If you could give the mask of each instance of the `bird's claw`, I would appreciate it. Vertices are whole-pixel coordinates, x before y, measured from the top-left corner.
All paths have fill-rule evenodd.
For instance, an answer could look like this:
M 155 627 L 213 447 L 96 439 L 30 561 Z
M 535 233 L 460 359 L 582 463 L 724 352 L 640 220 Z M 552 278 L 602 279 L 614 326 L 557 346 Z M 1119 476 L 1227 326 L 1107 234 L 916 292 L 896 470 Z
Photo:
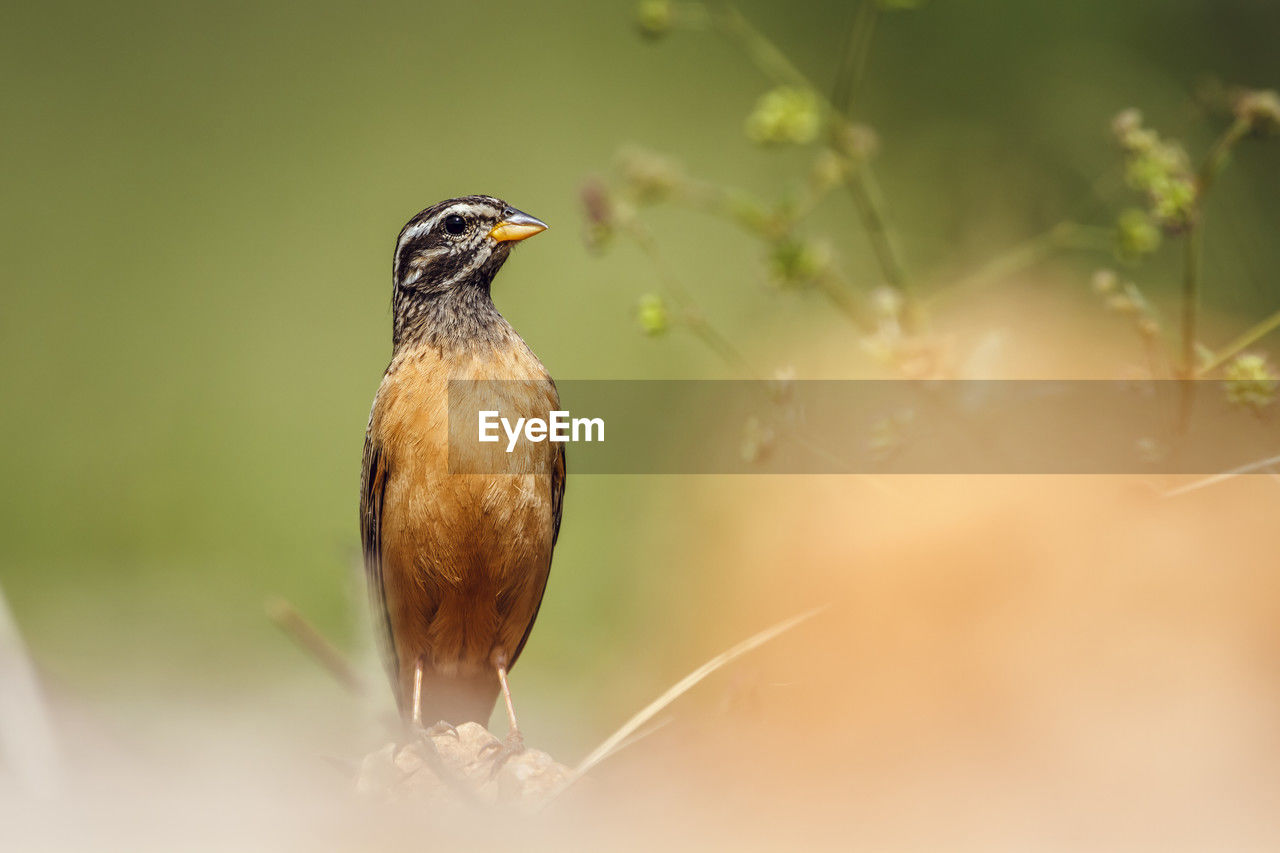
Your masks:
M 434 724 L 422 730 L 422 734 L 427 737 L 435 737 L 443 735 L 447 735 L 453 737 L 456 741 L 459 737 L 458 731 L 454 725 L 444 720 L 440 720 Z
M 481 758 L 491 757 L 491 764 L 490 779 L 494 778 L 506 763 L 526 751 L 523 736 L 517 731 L 509 734 L 504 741 L 492 741 L 481 749 L 479 754 Z

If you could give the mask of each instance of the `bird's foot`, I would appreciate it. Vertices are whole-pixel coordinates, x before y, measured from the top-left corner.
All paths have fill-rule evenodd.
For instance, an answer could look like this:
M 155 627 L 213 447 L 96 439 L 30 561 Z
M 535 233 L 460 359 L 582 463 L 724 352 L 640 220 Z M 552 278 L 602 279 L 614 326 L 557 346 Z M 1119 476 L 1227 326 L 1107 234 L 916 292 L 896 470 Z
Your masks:
M 405 741 L 395 749 L 394 755 L 397 759 L 402 751 L 412 749 L 419 744 L 435 749 L 433 738 L 441 736 L 452 736 L 456 741 L 460 738 L 455 726 L 442 719 L 428 727 L 423 727 L 419 724 L 415 724 L 408 730 Z
M 456 741 L 459 737 L 458 731 L 454 725 L 444 720 L 440 720 L 434 724 L 421 730 L 421 735 L 434 738 L 438 736 L 445 735 L 452 736 Z
M 516 730 L 509 733 L 503 741 L 495 741 L 485 746 L 480 753 L 481 757 L 488 757 L 491 761 L 490 779 L 494 778 L 507 762 L 526 751 L 523 735 Z

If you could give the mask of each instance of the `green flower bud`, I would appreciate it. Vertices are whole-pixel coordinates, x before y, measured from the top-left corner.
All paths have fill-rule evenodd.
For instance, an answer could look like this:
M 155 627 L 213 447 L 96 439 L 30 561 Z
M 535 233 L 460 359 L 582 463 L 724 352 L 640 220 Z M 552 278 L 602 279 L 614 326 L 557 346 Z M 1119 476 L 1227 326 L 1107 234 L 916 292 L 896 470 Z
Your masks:
M 805 144 L 814 141 L 820 128 L 822 115 L 818 98 L 809 90 L 786 86 L 782 86 L 767 92 L 760 98 L 745 124 L 745 130 L 749 139 L 761 145 Z
M 1141 209 L 1131 208 L 1122 212 L 1117 221 L 1115 239 L 1117 256 L 1125 260 L 1135 260 L 1155 252 L 1161 241 L 1160 231 L 1147 213 Z M 1095 290 L 1098 283 L 1095 276 Z M 1114 273 L 1112 276 L 1114 285 Z
M 870 305 L 878 321 L 882 323 L 888 322 L 896 323 L 900 320 L 902 312 L 905 306 L 905 299 L 901 291 L 893 287 L 882 285 L 874 289 L 870 294 Z
M 648 336 L 657 337 L 666 333 L 669 328 L 669 316 L 663 299 L 657 294 L 650 293 L 642 296 L 637 305 L 637 321 L 643 333 Z
M 785 238 L 774 244 L 769 259 L 770 270 L 775 283 L 781 288 L 797 288 L 810 286 L 816 283 L 830 271 L 832 261 L 831 250 L 824 244 L 789 238 Z
M 1280 133 L 1280 94 L 1273 90 L 1249 91 L 1239 98 L 1235 105 L 1236 116 L 1249 122 L 1251 131 L 1257 135 L 1272 135 Z
M 1228 400 L 1232 403 L 1258 410 L 1274 402 L 1280 377 L 1270 368 L 1265 356 L 1257 354 L 1241 354 L 1230 362 L 1225 371 L 1226 384 L 1225 389 Z
M 865 162 L 871 159 L 879 149 L 879 141 L 878 136 L 874 130 L 868 126 L 861 124 L 846 122 L 841 122 L 833 134 L 833 144 L 836 150 L 855 163 Z
M 586 242 L 589 249 L 600 252 L 610 241 L 614 232 L 614 209 L 607 185 L 598 179 L 590 179 L 581 186 L 580 195 L 586 222 Z
M 1174 234 L 1185 232 L 1193 219 L 1198 196 L 1197 184 L 1186 151 L 1176 142 L 1163 140 L 1153 131 L 1143 127 L 1140 113 L 1135 110 L 1125 110 L 1112 121 L 1112 128 L 1126 154 L 1125 177 L 1129 185 L 1147 195 L 1151 214 L 1164 231 Z M 1123 257 L 1132 258 L 1153 250 L 1148 229 L 1134 214 L 1126 212 L 1127 222 L 1134 230 L 1119 235 L 1119 251 Z M 1123 233 L 1126 223 L 1122 221 L 1120 227 Z M 1143 246 L 1151 247 L 1144 251 Z
M 1153 142 L 1143 148 L 1130 151 L 1130 158 L 1126 165 L 1125 175 L 1127 183 L 1135 189 L 1149 193 L 1157 191 L 1161 185 L 1173 180 L 1189 179 L 1190 175 L 1189 161 L 1184 150 L 1175 143 L 1166 143 L 1153 136 Z
M 1178 176 L 1162 182 L 1151 190 L 1152 212 L 1161 226 L 1167 233 L 1176 234 L 1184 232 L 1190 225 L 1195 215 L 1195 206 L 1198 194 L 1194 180 L 1188 176 Z
M 1091 285 L 1094 292 L 1099 295 L 1107 295 L 1115 291 L 1118 284 L 1118 279 L 1117 275 L 1113 270 L 1107 269 L 1100 269 L 1095 272 L 1091 280 Z
M 1137 142 L 1136 135 L 1143 132 L 1141 112 L 1132 107 L 1121 112 L 1114 117 L 1111 124 L 1111 128 L 1114 135 L 1124 149 L 1131 150 L 1135 148 Z
M 818 153 L 810 173 L 810 183 L 817 192 L 825 192 L 844 184 L 848 177 L 849 170 L 847 161 L 834 151 L 825 148 Z
M 640 34 L 647 39 L 656 40 L 662 38 L 672 30 L 674 22 L 674 15 L 672 4 L 669 0 L 645 0 L 637 6 L 635 23 Z
M 650 204 L 660 202 L 671 196 L 684 180 L 683 172 L 674 163 L 658 154 L 640 148 L 629 148 L 621 151 L 618 156 L 618 165 L 625 187 L 638 204 Z

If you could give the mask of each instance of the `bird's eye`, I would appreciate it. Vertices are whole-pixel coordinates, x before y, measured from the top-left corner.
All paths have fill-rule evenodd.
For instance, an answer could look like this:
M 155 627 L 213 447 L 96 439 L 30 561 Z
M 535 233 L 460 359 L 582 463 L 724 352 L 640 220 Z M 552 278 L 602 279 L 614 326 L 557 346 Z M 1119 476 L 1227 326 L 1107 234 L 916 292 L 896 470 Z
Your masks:
M 454 214 L 447 217 L 444 221 L 444 225 L 446 232 L 454 236 L 461 235 L 466 229 L 466 221 L 462 216 Z

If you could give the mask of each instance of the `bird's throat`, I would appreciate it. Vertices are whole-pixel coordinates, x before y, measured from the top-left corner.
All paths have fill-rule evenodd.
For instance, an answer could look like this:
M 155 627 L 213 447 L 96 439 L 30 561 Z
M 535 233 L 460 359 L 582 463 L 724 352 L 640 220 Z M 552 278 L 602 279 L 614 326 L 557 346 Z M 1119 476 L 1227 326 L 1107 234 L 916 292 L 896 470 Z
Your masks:
M 495 345 L 510 333 L 510 327 L 494 306 L 490 293 L 490 279 L 466 282 L 438 292 L 410 290 L 402 290 L 395 293 L 393 343 L 395 352 L 425 344 L 432 346 L 443 354 L 480 345 Z

